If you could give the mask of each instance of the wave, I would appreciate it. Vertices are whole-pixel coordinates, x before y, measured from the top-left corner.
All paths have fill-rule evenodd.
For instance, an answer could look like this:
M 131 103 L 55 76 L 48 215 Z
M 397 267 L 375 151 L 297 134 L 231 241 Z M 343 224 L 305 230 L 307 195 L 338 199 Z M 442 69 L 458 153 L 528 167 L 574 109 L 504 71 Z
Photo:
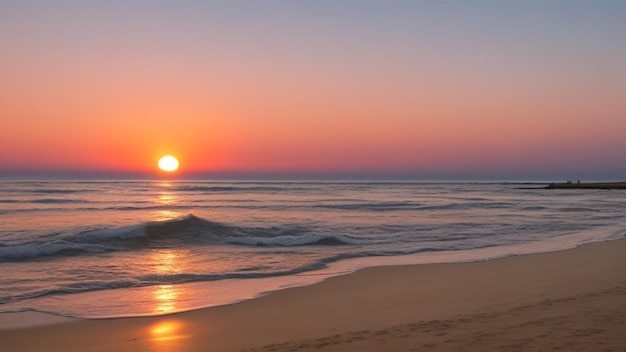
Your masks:
M 86 200 L 80 199 L 70 199 L 48 198 L 44 198 L 42 199 L 35 199 L 22 202 L 24 203 L 28 203 L 47 204 L 54 204 L 85 203 L 90 203 Z
M 247 192 L 292 192 L 295 190 L 305 189 L 304 188 L 291 186 L 286 188 L 284 185 L 278 185 L 274 186 L 270 185 L 245 185 L 222 186 L 210 186 L 188 185 L 180 185 L 173 188 L 174 191 L 187 192 L 217 193 L 228 193 L 232 192 L 236 193 Z
M 12 261 L 39 260 L 52 257 L 96 254 L 117 251 L 127 251 L 154 248 L 194 246 L 203 245 L 225 245 L 265 247 L 328 246 L 347 245 L 355 243 L 355 239 L 345 235 L 333 234 L 317 234 L 303 226 L 290 226 L 263 228 L 229 225 L 203 219 L 190 214 L 186 216 L 165 221 L 150 222 L 114 228 L 95 228 L 83 230 L 72 234 L 49 234 L 27 243 L 3 243 L 0 247 L 0 261 Z
M 102 253 L 115 250 L 115 248 L 107 246 L 95 244 L 79 244 L 66 241 L 57 241 L 59 240 L 45 243 L 34 243 L 18 245 L 7 245 L 0 247 L 0 262 L 5 261 L 25 260 L 53 256 L 67 256 L 84 254 L 89 253 Z
M 494 209 L 507 208 L 511 207 L 511 203 L 497 202 L 475 202 L 473 203 L 470 202 L 466 203 L 452 203 L 440 205 L 432 206 L 428 206 L 420 207 L 419 210 L 455 210 L 478 209 Z
M 295 246 L 318 245 L 334 246 L 341 245 L 348 245 L 354 243 L 348 236 L 336 235 L 311 235 L 302 237 L 292 236 L 282 236 L 270 238 L 262 237 L 247 237 L 233 238 L 227 241 L 230 244 L 235 244 L 252 246 L 275 247 L 290 247 Z
M 232 273 L 214 274 L 160 274 L 139 276 L 128 280 L 106 281 L 90 281 L 75 283 L 70 283 L 47 289 L 35 290 L 16 295 L 0 297 L 0 304 L 4 304 L 16 301 L 38 298 L 47 296 L 82 293 L 87 292 L 104 290 L 142 287 L 155 285 L 178 284 L 195 282 L 214 281 L 229 279 L 243 279 L 260 278 L 282 276 L 287 276 L 320 269 L 325 268 L 328 261 L 323 260 L 288 269 L 272 271 L 241 271 Z
M 339 210 L 353 210 L 388 211 L 392 211 L 404 209 L 408 210 L 419 209 L 419 204 L 411 202 L 353 202 L 355 203 L 335 204 L 326 204 L 316 205 L 312 207 L 315 208 L 335 209 Z
M 564 212 L 596 212 L 599 210 L 589 208 L 579 207 L 567 207 L 559 209 L 559 211 Z
M 47 194 L 45 195 L 54 194 L 67 194 L 84 193 L 94 191 L 90 189 L 57 189 L 53 188 L 43 189 L 45 188 L 37 189 L 25 189 L 19 188 L 21 189 L 9 190 L 3 190 L 2 193 L 29 194 Z
M 273 270 L 268 267 L 254 267 L 244 268 L 234 272 L 211 274 L 184 273 L 141 275 L 124 280 L 82 281 L 78 283 L 69 283 L 48 289 L 35 290 L 18 295 L 0 297 L 0 304 L 16 301 L 55 295 L 72 294 L 94 291 L 141 287 L 157 285 L 165 285 L 197 282 L 216 281 L 228 279 L 246 279 L 289 276 L 326 268 L 331 263 L 347 259 L 369 257 L 393 256 L 429 252 L 440 252 L 452 249 L 452 247 L 426 247 L 415 250 L 377 251 L 367 251 L 329 255 L 299 266 L 289 268 Z
M 53 288 L 36 290 L 15 295 L 0 297 L 0 304 L 11 303 L 9 302 L 38 298 L 47 296 L 71 294 L 112 289 L 117 289 L 143 287 L 157 285 L 165 285 L 197 282 L 216 281 L 228 279 L 247 279 L 286 276 L 294 275 L 325 268 L 331 263 L 346 259 L 363 257 L 384 256 L 390 256 L 422 252 L 441 251 L 446 249 L 434 248 L 425 248 L 414 251 L 384 251 L 378 252 L 370 251 L 354 253 L 347 253 L 328 256 L 299 266 L 278 270 L 268 270 L 264 267 L 250 267 L 236 272 L 213 274 L 199 274 L 187 273 L 143 275 L 122 280 L 84 281 L 77 283 L 67 283 Z
M 539 211 L 544 210 L 547 208 L 543 206 L 527 206 L 525 207 L 524 207 L 520 210 L 527 211 Z
M 493 209 L 508 208 L 512 206 L 512 203 L 496 202 L 477 202 L 455 203 L 451 203 L 439 205 L 426 205 L 409 201 L 402 201 L 400 202 L 359 202 L 340 204 L 323 204 L 311 206 L 315 208 L 321 208 L 342 210 L 373 211 L 394 211 L 401 210 L 424 211 L 454 210 L 477 209 Z

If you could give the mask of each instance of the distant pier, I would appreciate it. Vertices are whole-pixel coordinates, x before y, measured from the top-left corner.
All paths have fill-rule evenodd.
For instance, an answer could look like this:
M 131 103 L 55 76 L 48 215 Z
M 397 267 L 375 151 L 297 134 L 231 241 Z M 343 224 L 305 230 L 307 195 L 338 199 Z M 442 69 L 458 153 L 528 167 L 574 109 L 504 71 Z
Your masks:
M 609 182 L 587 183 L 581 183 L 580 181 L 572 182 L 574 181 L 570 181 L 563 183 L 552 183 L 545 187 L 547 189 L 626 189 L 626 182 Z

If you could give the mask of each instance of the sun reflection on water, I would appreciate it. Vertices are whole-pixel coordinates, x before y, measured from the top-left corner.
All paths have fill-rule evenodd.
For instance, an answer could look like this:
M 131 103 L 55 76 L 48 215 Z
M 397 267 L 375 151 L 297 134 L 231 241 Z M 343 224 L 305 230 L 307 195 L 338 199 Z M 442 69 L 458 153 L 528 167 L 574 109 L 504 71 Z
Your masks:
M 167 351 L 178 350 L 180 340 L 189 338 L 189 334 L 182 321 L 172 319 L 165 319 L 149 327 L 150 339 L 155 351 Z M 151 269 L 154 275 L 165 276 L 183 273 L 188 265 L 184 250 L 170 249 L 159 249 L 153 251 L 149 257 Z M 179 301 L 185 296 L 184 285 L 163 284 L 154 286 L 151 292 L 153 305 L 152 312 L 159 315 L 173 313 L 179 310 Z M 155 211 L 154 217 L 155 221 L 167 221 L 182 216 L 180 212 L 168 210 L 167 207 L 176 205 L 179 200 L 173 190 L 171 182 L 163 181 L 155 184 L 158 190 L 156 203 L 164 208 Z
M 173 206 L 178 204 L 180 200 L 178 196 L 172 189 L 172 183 L 165 181 L 153 184 L 157 189 L 158 195 L 157 193 L 156 203 L 160 206 Z M 182 213 L 174 211 L 160 209 L 162 210 L 157 210 L 154 217 L 156 221 L 164 221 L 179 217 L 183 215 Z
M 150 339 L 154 350 L 161 351 L 167 351 L 178 350 L 180 341 L 190 336 L 183 322 L 173 319 L 164 319 L 149 327 Z M 184 286 L 178 285 L 165 284 L 154 286 L 152 291 L 153 313 L 161 315 L 175 312 L 179 309 L 178 301 L 185 295 Z M 185 258 L 184 251 L 178 250 L 163 249 L 154 251 L 150 256 L 152 270 L 155 275 L 174 275 L 182 272 L 187 264 Z
M 150 257 L 152 270 L 156 275 L 175 275 L 183 272 L 187 264 L 185 260 L 184 251 L 176 250 L 157 250 L 152 253 Z M 152 296 L 154 304 L 153 312 L 157 314 L 165 314 L 177 311 L 178 306 L 177 302 L 184 293 L 184 286 L 167 284 L 156 285 L 152 291 Z
M 155 313 L 162 314 L 171 313 L 176 311 L 177 305 L 176 298 L 180 295 L 180 291 L 172 285 L 160 285 L 154 287 L 153 296 L 155 304 L 154 311 Z
M 157 210 L 154 215 L 153 217 L 155 221 L 165 221 L 177 218 L 182 216 L 184 214 L 180 212 L 171 211 L 167 210 Z
M 171 194 L 166 193 L 163 193 L 159 194 L 159 202 L 164 205 L 167 205 L 172 204 L 175 202 L 176 198 Z
M 150 255 L 150 259 L 152 263 L 152 267 L 154 271 L 158 274 L 172 274 L 179 273 L 183 270 L 183 266 L 186 264 L 181 250 L 162 249 L 153 251 Z

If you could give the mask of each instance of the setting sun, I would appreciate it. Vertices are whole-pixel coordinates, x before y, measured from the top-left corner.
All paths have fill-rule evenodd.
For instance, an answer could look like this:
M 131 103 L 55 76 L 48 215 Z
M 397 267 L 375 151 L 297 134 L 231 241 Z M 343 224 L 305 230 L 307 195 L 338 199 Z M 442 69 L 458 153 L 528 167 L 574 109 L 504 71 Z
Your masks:
M 179 164 L 178 160 L 174 157 L 169 155 L 166 155 L 159 159 L 158 163 L 158 167 L 162 170 L 168 172 L 172 172 L 178 169 L 179 165 Z

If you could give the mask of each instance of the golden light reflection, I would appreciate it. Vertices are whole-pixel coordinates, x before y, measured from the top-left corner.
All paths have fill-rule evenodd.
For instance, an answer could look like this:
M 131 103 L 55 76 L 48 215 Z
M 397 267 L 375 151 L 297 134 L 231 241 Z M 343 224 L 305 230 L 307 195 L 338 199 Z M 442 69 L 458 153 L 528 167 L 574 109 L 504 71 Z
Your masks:
M 152 271 L 158 275 L 174 275 L 182 272 L 187 264 L 184 257 L 184 251 L 176 250 L 169 250 L 165 249 L 152 252 L 150 256 Z M 152 293 L 154 305 L 153 313 L 162 314 L 171 313 L 177 311 L 177 300 L 184 290 L 184 286 L 178 285 L 159 285 L 154 287 Z
M 155 221 L 165 221 L 180 217 L 184 214 L 184 213 L 165 210 L 160 210 L 156 211 L 154 216 L 153 216 Z
M 179 200 L 177 196 L 173 190 L 172 192 L 173 183 L 166 181 L 154 183 L 158 190 L 158 195 L 156 201 L 157 204 L 161 206 L 169 206 L 176 205 Z M 154 220 L 159 221 L 165 221 L 179 217 L 183 215 L 183 213 L 169 210 L 157 210 L 154 217 Z
M 162 249 L 153 251 L 150 255 L 151 266 L 154 271 L 158 274 L 165 275 L 170 274 L 174 274 L 182 272 L 184 266 L 186 266 L 186 261 L 183 255 L 184 251 L 180 250 Z
M 176 199 L 172 194 L 165 193 L 161 193 L 159 196 L 159 203 L 163 204 L 164 205 L 169 205 L 174 203 Z
M 159 193 L 158 199 L 159 203 L 163 205 L 169 205 L 173 204 L 176 200 L 175 193 L 171 190 L 172 186 L 173 185 L 169 182 L 161 182 L 156 184 L 158 188 L 158 195 Z
M 174 189 L 174 183 L 167 181 L 160 181 L 152 184 L 157 190 L 157 198 L 155 199 L 155 203 L 160 206 L 174 206 L 179 202 L 179 198 L 176 193 Z M 153 217 L 155 221 L 165 221 L 177 218 L 183 216 L 184 214 L 176 211 L 166 210 L 161 209 L 156 211 Z
M 179 289 L 171 285 L 160 285 L 155 287 L 153 293 L 154 302 L 155 302 L 154 312 L 158 314 L 165 314 L 175 312 L 177 307 L 176 299 L 180 294 Z
M 171 351 L 179 349 L 177 345 L 180 341 L 180 340 L 189 338 L 191 336 L 186 331 L 184 323 L 180 321 L 171 319 L 167 319 L 159 322 L 149 327 L 150 339 L 155 350 Z
M 162 321 L 151 327 L 150 330 L 153 339 L 161 340 L 162 339 L 170 339 L 175 333 L 179 331 L 181 323 L 175 320 L 165 320 L 167 321 Z
M 172 351 L 180 349 L 180 340 L 190 337 L 189 333 L 182 322 L 174 319 L 165 319 L 149 327 L 150 339 L 154 351 Z M 153 287 L 152 294 L 152 300 L 154 304 L 153 312 L 157 314 L 164 314 L 176 312 L 178 308 L 178 302 L 184 294 L 185 285 L 159 285 Z M 186 265 L 184 251 L 164 249 L 152 252 L 150 258 L 153 272 L 158 275 L 168 275 L 180 273 Z

